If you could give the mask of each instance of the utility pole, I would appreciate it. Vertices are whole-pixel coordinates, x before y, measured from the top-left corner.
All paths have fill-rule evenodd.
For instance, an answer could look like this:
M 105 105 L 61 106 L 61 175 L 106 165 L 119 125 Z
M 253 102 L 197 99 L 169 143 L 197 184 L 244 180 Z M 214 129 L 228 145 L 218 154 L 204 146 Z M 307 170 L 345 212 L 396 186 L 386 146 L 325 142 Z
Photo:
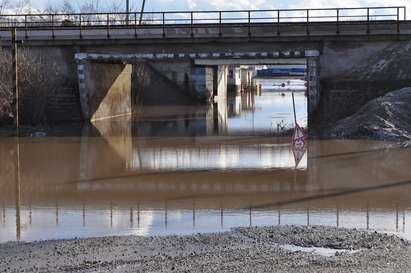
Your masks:
M 140 14 L 139 25 L 141 25 L 143 20 L 143 15 L 145 7 L 145 0 L 143 0 L 142 3 L 141 11 Z
M 129 22 L 129 18 L 130 10 L 129 0 L 126 0 L 126 23 L 128 26 Z
M 17 54 L 18 56 L 17 39 L 17 33 L 16 28 L 13 28 L 12 31 L 12 82 L 13 94 L 14 92 L 15 99 L 14 104 L 15 102 L 15 121 L 17 132 L 18 133 L 20 125 L 19 114 L 19 98 L 18 77 L 18 59 Z

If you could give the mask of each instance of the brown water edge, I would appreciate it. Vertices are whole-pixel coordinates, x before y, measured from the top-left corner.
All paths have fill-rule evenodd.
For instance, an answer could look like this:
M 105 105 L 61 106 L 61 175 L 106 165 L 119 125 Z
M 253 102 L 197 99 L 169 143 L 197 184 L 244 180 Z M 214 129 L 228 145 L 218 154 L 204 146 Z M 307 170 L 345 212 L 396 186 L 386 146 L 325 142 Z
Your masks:
M 296 170 L 289 138 L 241 137 L 209 137 L 164 137 L 44 138 L 0 139 L 0 159 L 3 164 L 0 168 L 0 206 L 2 206 L 0 222 L 0 241 L 20 239 L 28 240 L 121 234 L 140 234 L 189 233 L 197 231 L 220 231 L 237 225 L 302 224 L 321 224 L 371 228 L 402 232 L 411 238 L 411 234 L 406 222 L 411 206 L 411 191 L 410 149 L 400 148 L 395 144 L 375 141 L 335 140 L 309 141 L 306 157 Z M 16 173 L 17 143 L 19 148 L 19 168 Z

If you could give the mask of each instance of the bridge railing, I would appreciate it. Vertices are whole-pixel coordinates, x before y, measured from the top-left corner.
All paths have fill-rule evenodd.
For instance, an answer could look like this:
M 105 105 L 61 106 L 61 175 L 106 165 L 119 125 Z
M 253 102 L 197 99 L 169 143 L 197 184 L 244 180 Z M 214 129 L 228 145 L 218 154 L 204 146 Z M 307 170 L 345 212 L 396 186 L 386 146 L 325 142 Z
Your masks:
M 240 25 L 271 24 L 277 25 L 294 23 L 307 25 L 307 31 L 310 25 L 323 22 L 335 22 L 338 30 L 340 25 L 348 24 L 351 22 L 365 22 L 365 24 L 372 24 L 376 22 L 383 22 L 390 21 L 398 23 L 407 20 L 407 11 L 405 6 L 394 6 L 391 7 L 334 8 L 300 9 L 256 10 L 234 10 L 212 11 L 180 11 L 154 12 L 108 13 L 38 14 L 32 14 L 12 15 L 6 14 L 0 15 L 0 29 L 9 29 L 13 28 L 30 29 L 63 29 L 102 28 L 108 29 L 113 28 L 132 27 L 136 28 L 163 27 L 164 29 L 172 27 L 185 27 L 193 29 L 199 26 L 206 25 L 213 25 L 220 28 L 221 31 L 225 27 L 238 24 Z

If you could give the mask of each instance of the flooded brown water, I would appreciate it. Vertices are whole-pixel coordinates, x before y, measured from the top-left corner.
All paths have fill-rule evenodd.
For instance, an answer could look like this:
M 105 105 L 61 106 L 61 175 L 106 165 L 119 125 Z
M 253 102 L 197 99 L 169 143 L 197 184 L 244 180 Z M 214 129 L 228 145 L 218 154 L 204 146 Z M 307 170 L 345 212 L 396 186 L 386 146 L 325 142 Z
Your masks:
M 85 126 L 81 137 L 0 138 L 0 242 L 18 240 L 31 241 L 36 240 L 114 235 L 157 235 L 223 231 L 235 226 L 264 225 L 321 225 L 375 229 L 381 231 L 398 233 L 411 240 L 411 203 L 411 150 L 390 143 L 362 140 L 311 140 L 303 157 L 297 167 L 289 137 L 270 136 L 274 117 L 283 112 L 270 113 L 265 107 L 258 121 L 266 120 L 266 127 L 259 125 L 260 130 L 254 130 L 249 120 L 250 111 L 245 107 L 240 107 L 245 119 L 241 128 L 237 120 L 241 115 L 228 110 L 226 118 L 220 113 L 217 119 L 219 125 L 210 125 L 206 110 L 188 109 L 181 116 L 181 109 L 158 112 L 156 108 L 146 109 L 144 118 L 134 123 L 128 118 L 98 122 L 91 126 Z

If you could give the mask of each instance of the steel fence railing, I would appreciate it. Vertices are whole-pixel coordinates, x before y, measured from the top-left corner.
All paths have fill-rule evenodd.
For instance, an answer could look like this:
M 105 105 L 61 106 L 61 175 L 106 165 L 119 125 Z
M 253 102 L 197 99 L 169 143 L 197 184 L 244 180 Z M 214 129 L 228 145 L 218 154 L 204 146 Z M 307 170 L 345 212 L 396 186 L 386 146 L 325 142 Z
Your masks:
M 391 7 L 334 8 L 302 9 L 256 10 L 234 10 L 212 11 L 178 11 L 156 12 L 146 12 L 142 14 L 138 12 L 122 13 L 84 13 L 62 14 L 58 13 L 52 14 L 6 14 L 0 15 L 0 29 L 5 30 L 15 28 L 28 30 L 35 29 L 45 29 L 53 31 L 59 29 L 78 29 L 97 28 L 106 28 L 109 32 L 109 28 L 135 28 L 162 27 L 164 33 L 166 28 L 179 27 L 186 27 L 192 30 L 202 25 L 212 25 L 220 29 L 220 33 L 225 26 L 239 24 L 248 26 L 251 33 L 251 26 L 258 24 L 273 24 L 279 26 L 283 24 L 304 24 L 309 34 L 311 25 L 324 22 L 335 23 L 338 32 L 341 26 L 350 22 L 361 22 L 367 25 L 368 32 L 371 24 L 377 22 L 393 21 L 397 23 L 399 31 L 400 22 L 407 20 L 407 11 L 405 6 L 394 6 Z

